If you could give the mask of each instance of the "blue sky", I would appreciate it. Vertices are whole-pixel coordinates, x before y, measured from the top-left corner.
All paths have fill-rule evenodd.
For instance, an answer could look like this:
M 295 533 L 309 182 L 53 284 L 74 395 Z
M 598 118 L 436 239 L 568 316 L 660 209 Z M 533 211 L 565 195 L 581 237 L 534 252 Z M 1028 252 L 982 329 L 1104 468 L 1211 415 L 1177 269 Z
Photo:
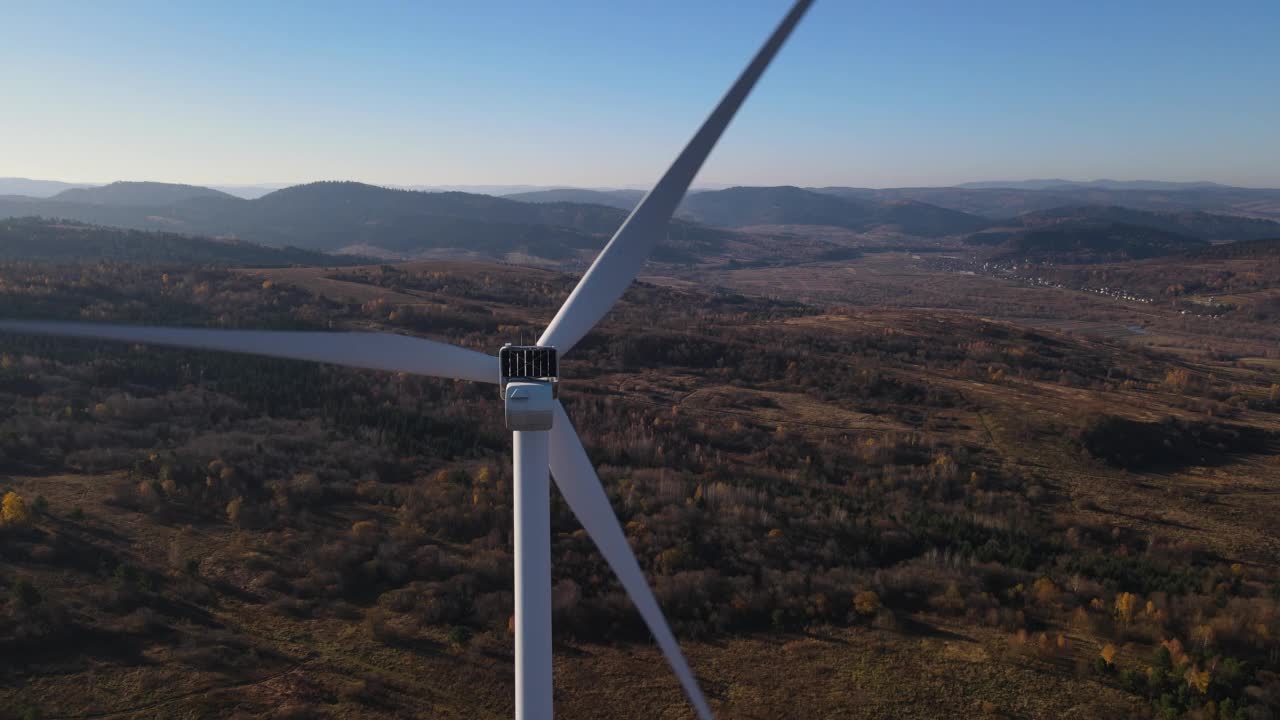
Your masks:
M 656 178 L 784 12 L 786 0 L 521 1 L 116 3 L 0 0 L 0 176 L 95 181 L 142 179 L 213 184 L 349 179 L 388 184 L 646 185 Z M 697 183 L 892 186 L 1035 177 L 1201 180 L 1280 188 L 1280 2 L 942 2 L 818 0 L 709 161 Z

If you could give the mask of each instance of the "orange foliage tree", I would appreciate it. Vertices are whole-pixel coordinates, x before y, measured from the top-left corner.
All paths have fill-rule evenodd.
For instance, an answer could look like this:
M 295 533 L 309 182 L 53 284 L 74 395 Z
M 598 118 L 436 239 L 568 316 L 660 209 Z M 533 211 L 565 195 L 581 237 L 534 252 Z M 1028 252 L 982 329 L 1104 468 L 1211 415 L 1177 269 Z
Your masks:
M 1118 652 L 1117 648 L 1112 643 L 1108 643 L 1100 650 L 1100 656 L 1105 663 L 1109 666 L 1113 666 L 1115 658 Z

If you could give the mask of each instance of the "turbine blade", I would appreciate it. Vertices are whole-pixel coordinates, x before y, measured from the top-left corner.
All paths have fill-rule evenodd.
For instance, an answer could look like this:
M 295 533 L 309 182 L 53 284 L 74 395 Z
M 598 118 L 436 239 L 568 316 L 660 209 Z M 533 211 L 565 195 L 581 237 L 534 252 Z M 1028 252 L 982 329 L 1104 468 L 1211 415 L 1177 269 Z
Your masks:
M 671 218 L 703 163 L 755 84 L 810 5 L 813 0 L 798 0 L 663 176 L 633 211 L 596 259 L 543 333 L 537 344 L 555 346 L 561 354 L 566 353 L 605 315 L 635 278 L 659 237 L 663 235 Z
M 554 422 L 549 435 L 549 464 L 553 478 L 562 495 L 617 576 L 662 650 L 701 720 L 712 720 L 710 709 L 676 641 L 633 553 L 596 473 L 562 405 L 556 401 Z
M 232 352 L 319 362 L 351 367 L 493 383 L 499 382 L 497 359 L 479 352 L 435 341 L 387 333 L 231 330 L 38 321 L 0 320 L 0 331 L 105 340 Z

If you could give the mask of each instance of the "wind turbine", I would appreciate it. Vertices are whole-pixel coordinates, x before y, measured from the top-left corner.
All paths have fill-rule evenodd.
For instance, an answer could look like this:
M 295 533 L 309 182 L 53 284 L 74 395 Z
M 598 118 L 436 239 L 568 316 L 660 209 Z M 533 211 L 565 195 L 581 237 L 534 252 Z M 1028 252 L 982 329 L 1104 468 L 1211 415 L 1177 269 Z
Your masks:
M 504 346 L 497 357 L 430 340 L 385 333 L 354 332 L 344 333 L 224 330 L 31 321 L 0 321 L 0 330 L 245 353 L 444 378 L 499 383 L 506 406 L 506 419 L 514 440 L 514 509 L 516 720 L 545 720 L 553 716 L 550 514 L 549 470 L 564 498 L 621 582 L 661 649 L 701 720 L 712 720 L 710 709 L 661 611 L 576 432 L 558 399 L 558 353 L 568 352 L 605 315 L 634 280 L 716 142 L 813 0 L 797 1 L 659 181 L 631 213 L 582 278 L 534 346 Z

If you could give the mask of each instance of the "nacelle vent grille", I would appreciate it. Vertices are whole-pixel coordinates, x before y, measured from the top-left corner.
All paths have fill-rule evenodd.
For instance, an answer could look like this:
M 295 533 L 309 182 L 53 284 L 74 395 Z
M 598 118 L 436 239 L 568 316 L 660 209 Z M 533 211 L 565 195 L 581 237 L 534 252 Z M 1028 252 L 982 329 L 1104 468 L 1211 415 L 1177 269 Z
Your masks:
M 499 351 L 499 361 L 502 385 L 513 379 L 538 379 L 555 381 L 558 377 L 557 356 L 555 347 L 531 346 L 520 346 L 506 345 Z

